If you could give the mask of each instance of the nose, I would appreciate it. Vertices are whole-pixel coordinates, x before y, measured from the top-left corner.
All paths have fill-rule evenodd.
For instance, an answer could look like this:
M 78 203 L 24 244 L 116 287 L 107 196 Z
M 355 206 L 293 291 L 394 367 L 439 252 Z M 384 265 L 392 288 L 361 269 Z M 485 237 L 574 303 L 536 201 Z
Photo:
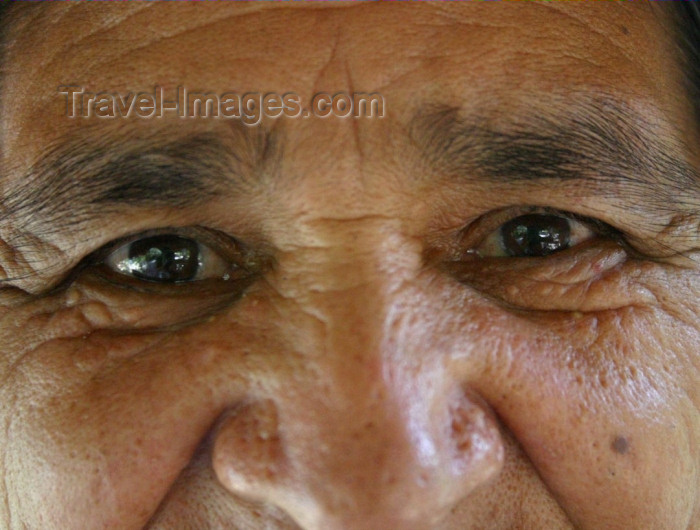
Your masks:
M 314 264 L 313 278 L 318 282 L 301 294 L 286 292 L 285 301 L 305 296 L 306 311 L 290 309 L 289 318 L 295 317 L 294 332 L 304 353 L 292 371 L 281 376 L 279 370 L 272 370 L 274 382 L 250 392 L 248 400 L 233 407 L 220 421 L 213 440 L 213 467 L 220 483 L 234 495 L 275 506 L 285 511 L 303 530 L 426 530 L 436 527 L 454 505 L 499 473 L 503 463 L 504 445 L 496 418 L 486 403 L 449 369 L 449 362 L 428 345 L 423 329 L 421 341 L 411 340 L 411 328 L 422 327 L 420 319 L 407 317 L 405 307 L 419 304 L 420 290 L 406 285 L 422 285 L 420 281 L 406 282 L 420 271 L 420 260 L 403 256 L 404 241 L 399 241 L 393 254 L 397 261 L 386 266 L 387 245 L 375 245 L 382 253 L 367 252 L 358 260 L 356 254 L 300 260 Z M 288 264 L 284 276 L 290 279 L 295 271 Z M 306 324 L 299 314 L 315 315 Z M 350 263 L 339 273 L 338 263 Z
M 504 449 L 497 424 L 487 406 L 477 397 L 458 385 L 446 391 L 427 381 L 405 385 L 402 392 L 392 392 L 385 381 L 366 392 L 343 398 L 318 391 L 289 394 L 283 402 L 267 399 L 253 400 L 239 405 L 223 419 L 216 433 L 213 451 L 213 466 L 220 483 L 233 494 L 281 508 L 304 530 L 433 529 L 453 506 L 498 473 L 502 465 Z M 358 395 L 368 396 L 358 401 Z

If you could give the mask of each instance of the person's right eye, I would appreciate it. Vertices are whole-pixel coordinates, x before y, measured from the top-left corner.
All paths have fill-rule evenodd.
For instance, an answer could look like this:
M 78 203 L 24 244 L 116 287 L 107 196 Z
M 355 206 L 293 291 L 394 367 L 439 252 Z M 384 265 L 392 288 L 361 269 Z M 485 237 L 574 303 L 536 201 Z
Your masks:
M 85 257 L 54 292 L 66 301 L 65 307 L 90 307 L 93 303 L 98 305 L 105 318 L 95 322 L 94 329 L 147 330 L 174 329 L 205 319 L 235 302 L 249 290 L 271 265 L 271 258 L 227 234 L 214 229 L 198 226 L 176 227 L 171 226 L 141 231 L 109 242 Z
M 105 288 L 120 288 L 163 296 L 214 295 L 240 292 L 262 271 L 264 262 L 260 255 L 230 236 L 215 230 L 196 226 L 184 227 L 167 227 L 140 232 L 108 243 L 87 257 L 78 268 L 74 280 L 87 281 L 101 280 L 107 284 Z
M 209 279 L 227 280 L 241 268 L 237 264 L 228 262 L 224 257 L 208 246 L 194 239 L 170 233 L 144 237 L 138 237 L 123 244 L 108 254 L 104 261 L 105 265 L 112 270 L 127 276 L 144 281 L 164 283 L 181 283 Z

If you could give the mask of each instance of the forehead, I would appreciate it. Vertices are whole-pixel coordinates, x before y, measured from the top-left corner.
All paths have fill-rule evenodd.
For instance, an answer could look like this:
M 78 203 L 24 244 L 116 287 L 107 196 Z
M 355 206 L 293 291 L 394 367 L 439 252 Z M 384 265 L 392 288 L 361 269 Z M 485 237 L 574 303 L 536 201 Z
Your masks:
M 549 93 L 614 92 L 619 98 L 652 103 L 672 117 L 684 116 L 678 102 L 678 73 L 673 61 L 675 47 L 658 9 L 646 3 L 509 3 L 505 4 L 439 3 L 404 4 L 371 2 L 322 4 L 232 3 L 45 4 L 16 10 L 8 31 L 5 76 L 3 80 L 3 142 L 6 152 L 24 153 L 28 161 L 70 128 L 85 125 L 65 118 L 65 102 L 56 87 L 72 83 L 93 92 L 147 90 L 156 85 L 169 89 L 184 85 L 190 90 L 295 93 L 306 99 L 316 92 L 365 91 L 383 94 L 391 122 L 403 122 L 423 103 L 432 102 L 503 113 L 525 101 L 541 99 Z
M 47 4 L 29 9 L 17 9 L 10 33 L 13 63 L 47 75 L 91 81 L 113 81 L 113 86 L 127 74 L 138 81 L 151 81 L 155 71 L 163 79 L 187 80 L 218 81 L 244 87 L 250 73 L 264 76 L 255 82 L 283 78 L 303 84 L 320 80 L 324 66 L 341 62 L 360 81 L 376 86 L 396 83 L 412 70 L 446 73 L 457 63 L 476 80 L 481 70 L 495 64 L 504 64 L 502 74 L 516 75 L 533 70 L 540 76 L 543 59 L 557 59 L 545 68 L 576 66 L 584 76 L 595 68 L 603 83 L 612 79 L 604 67 L 626 63 L 651 70 L 656 66 L 653 52 L 669 42 L 662 36 L 661 11 L 646 3 L 616 3 L 605 7 L 598 4 L 518 3 L 500 4 L 458 3 L 444 4 L 344 3 L 299 5 L 237 2 L 226 4 Z

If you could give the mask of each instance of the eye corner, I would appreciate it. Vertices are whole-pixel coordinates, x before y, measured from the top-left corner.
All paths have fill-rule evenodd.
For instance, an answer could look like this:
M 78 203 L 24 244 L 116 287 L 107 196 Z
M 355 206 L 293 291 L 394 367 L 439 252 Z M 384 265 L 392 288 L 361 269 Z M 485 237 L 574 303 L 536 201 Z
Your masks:
M 483 215 L 474 223 L 463 230 L 460 236 L 462 242 L 469 242 L 469 248 L 475 248 L 482 257 L 534 258 L 551 256 L 572 248 L 583 248 L 588 241 L 602 242 L 608 240 L 629 251 L 635 250 L 623 231 L 598 218 L 588 216 L 578 213 L 546 206 L 527 205 L 510 207 L 493 211 Z
M 489 223 L 489 231 L 472 247 L 481 257 L 543 257 L 565 249 L 576 243 L 576 239 L 580 236 L 572 226 L 573 220 L 569 217 L 559 214 L 554 214 L 548 211 L 533 211 L 529 209 L 523 211 L 511 213 L 507 218 L 508 212 L 502 212 L 493 222 Z
M 263 260 L 254 252 L 229 235 L 198 226 L 188 227 L 168 227 L 138 232 L 109 242 L 87 256 L 75 270 L 74 275 L 89 272 L 110 286 L 123 288 L 133 292 L 173 295 L 188 294 L 213 294 L 238 290 L 263 269 Z

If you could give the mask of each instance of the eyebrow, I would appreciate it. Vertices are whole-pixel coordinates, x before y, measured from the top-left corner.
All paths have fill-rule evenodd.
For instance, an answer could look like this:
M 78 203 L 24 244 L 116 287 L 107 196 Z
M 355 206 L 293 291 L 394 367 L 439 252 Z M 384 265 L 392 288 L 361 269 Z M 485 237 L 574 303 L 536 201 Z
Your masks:
M 668 139 L 669 135 L 629 106 L 609 95 L 562 100 L 552 97 L 545 108 L 515 116 L 505 116 L 502 110 L 495 118 L 477 114 L 464 114 L 459 107 L 435 106 L 425 108 L 416 113 L 409 128 L 410 139 L 435 173 L 457 180 L 475 179 L 501 184 L 528 184 L 539 183 L 563 186 L 575 185 L 581 189 L 588 185 L 598 195 L 610 196 L 620 200 L 626 208 L 639 210 L 650 216 L 650 226 L 657 219 L 681 211 L 700 217 L 700 177 L 697 171 L 686 159 L 682 149 Z
M 700 178 L 692 166 L 657 134 L 653 125 L 628 106 L 610 97 L 554 102 L 541 112 L 528 111 L 519 116 L 466 114 L 458 107 L 427 105 L 412 118 L 408 137 L 440 176 L 458 180 L 475 179 L 502 184 L 552 183 L 565 186 L 572 181 L 591 185 L 598 193 L 619 198 L 626 208 L 638 209 L 647 214 L 649 224 L 664 225 L 657 220 L 682 211 L 700 218 Z M 283 154 L 278 134 L 260 127 L 252 128 L 231 126 L 232 134 L 205 132 L 173 139 L 158 132 L 145 140 L 98 133 L 63 142 L 41 158 L 20 181 L 21 185 L 6 193 L 0 201 L 1 221 L 10 220 L 13 228 L 35 234 L 46 234 L 72 227 L 96 216 L 123 212 L 125 208 L 179 208 L 196 206 L 223 194 L 248 193 L 260 186 L 265 174 L 276 173 Z
M 119 213 L 126 208 L 180 208 L 196 206 L 223 194 L 243 193 L 260 184 L 261 174 L 268 172 L 281 158 L 280 145 L 272 132 L 261 128 L 254 128 L 232 127 L 233 134 L 203 132 L 173 139 L 160 133 L 151 138 L 133 139 L 108 134 L 84 136 L 65 142 L 51 150 L 34 164 L 15 189 L 5 194 L 0 204 L 3 219 L 12 219 L 15 226 L 24 225 L 29 232 L 45 234 L 71 227 L 107 213 Z

